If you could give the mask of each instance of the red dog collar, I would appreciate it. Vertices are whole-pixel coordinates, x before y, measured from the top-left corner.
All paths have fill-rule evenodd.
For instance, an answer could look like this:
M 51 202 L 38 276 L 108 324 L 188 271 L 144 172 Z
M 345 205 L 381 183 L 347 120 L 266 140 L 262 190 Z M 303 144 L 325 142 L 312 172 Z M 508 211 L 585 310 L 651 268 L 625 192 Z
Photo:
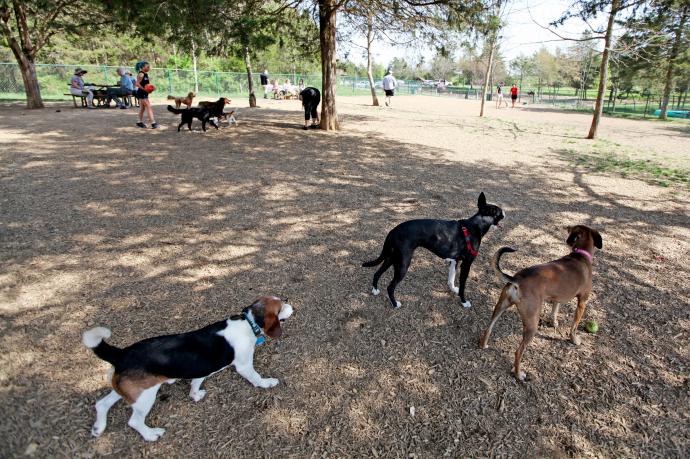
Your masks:
M 478 252 L 472 248 L 471 242 L 469 238 L 470 234 L 467 228 L 463 226 L 462 225 L 462 230 L 466 242 L 466 246 L 469 253 L 474 257 L 478 256 Z

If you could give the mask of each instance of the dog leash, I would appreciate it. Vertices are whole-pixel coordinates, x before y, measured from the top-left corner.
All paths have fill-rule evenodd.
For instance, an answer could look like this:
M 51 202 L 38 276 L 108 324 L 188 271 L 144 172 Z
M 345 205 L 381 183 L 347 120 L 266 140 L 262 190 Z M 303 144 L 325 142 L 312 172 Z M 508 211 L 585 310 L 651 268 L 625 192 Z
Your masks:
M 478 252 L 472 248 L 470 237 L 470 234 L 468 230 L 465 226 L 461 226 L 462 231 L 465 239 L 467 249 L 470 254 L 474 257 L 478 256 Z

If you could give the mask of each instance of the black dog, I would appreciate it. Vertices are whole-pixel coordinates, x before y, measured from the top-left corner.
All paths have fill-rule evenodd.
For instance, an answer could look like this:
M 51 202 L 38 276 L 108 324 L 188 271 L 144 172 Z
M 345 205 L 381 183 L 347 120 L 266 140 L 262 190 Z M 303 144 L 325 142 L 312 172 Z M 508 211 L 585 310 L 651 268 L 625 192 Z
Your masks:
M 181 122 L 178 126 L 178 133 L 183 125 L 186 124 L 191 132 L 191 125 L 193 118 L 199 119 L 202 123 L 202 130 L 206 133 L 206 123 L 210 124 L 218 130 L 218 126 L 213 119 L 217 116 L 209 109 L 201 107 L 196 107 L 185 109 L 177 109 L 168 104 L 167 110 L 175 114 L 181 114 Z
M 394 228 L 387 236 L 380 256 L 375 260 L 363 263 L 362 267 L 371 267 L 383 263 L 374 275 L 372 294 L 379 295 L 378 283 L 380 276 L 392 265 L 394 269 L 394 276 L 387 289 L 390 300 L 394 308 L 402 306 L 394 297 L 395 288 L 403 279 L 410 265 L 414 250 L 418 247 L 424 247 L 439 257 L 450 262 L 448 285 L 453 292 L 459 294 L 463 307 L 470 308 L 471 304 L 465 297 L 465 286 L 471 265 L 477 255 L 482 238 L 488 231 L 492 225 L 500 227 L 499 223 L 506 215 L 500 207 L 486 203 L 483 191 L 478 198 L 478 212 L 467 220 L 443 220 L 421 219 L 404 222 Z M 456 264 L 461 261 L 459 288 L 455 286 Z

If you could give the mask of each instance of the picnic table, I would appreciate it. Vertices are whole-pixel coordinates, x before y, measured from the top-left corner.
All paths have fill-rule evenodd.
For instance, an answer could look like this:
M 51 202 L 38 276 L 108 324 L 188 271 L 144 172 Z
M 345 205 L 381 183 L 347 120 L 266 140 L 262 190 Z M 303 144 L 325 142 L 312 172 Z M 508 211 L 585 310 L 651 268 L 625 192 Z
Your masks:
M 97 107 L 109 107 L 107 92 L 108 88 L 119 88 L 120 84 L 111 84 L 85 83 L 85 87 L 93 88 L 92 90 L 94 97 L 94 102 Z M 68 93 L 64 95 L 70 95 L 73 99 L 74 107 L 77 108 L 77 98 L 81 98 L 81 107 L 87 107 L 86 96 L 79 96 Z M 132 101 L 131 96 L 119 96 L 126 98 L 129 102 L 130 106 Z M 135 96 L 135 104 L 138 105 L 138 100 Z

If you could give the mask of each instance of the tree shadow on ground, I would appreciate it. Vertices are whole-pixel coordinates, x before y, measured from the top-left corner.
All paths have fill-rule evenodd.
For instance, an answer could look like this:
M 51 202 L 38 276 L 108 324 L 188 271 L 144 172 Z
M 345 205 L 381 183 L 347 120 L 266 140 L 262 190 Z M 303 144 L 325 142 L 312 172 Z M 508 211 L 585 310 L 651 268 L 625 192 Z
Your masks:
M 637 237 L 672 239 L 689 228 L 688 218 L 671 210 L 639 209 L 614 196 L 598 193 L 574 170 L 570 180 L 547 176 L 528 168 L 452 161 L 439 149 L 357 134 L 297 130 L 302 118 L 297 112 L 243 110 L 240 126 L 200 133 L 132 130 L 132 113 L 31 115 L 22 129 L 11 124 L 15 110 L 0 110 L 0 129 L 12 131 L 3 144 L 0 183 L 3 199 L 0 228 L 3 308 L 0 317 L 3 392 L 0 407 L 6 419 L 0 426 L 0 450 L 16 455 L 35 442 L 42 454 L 167 455 L 292 456 L 513 455 L 535 454 L 604 455 L 660 453 L 669 457 L 688 447 L 683 414 L 674 410 L 687 396 L 688 349 L 658 336 L 685 336 L 690 318 L 686 266 L 680 258 L 657 263 L 639 252 Z M 194 329 L 237 312 L 260 294 L 286 295 L 297 308 L 282 338 L 258 349 L 254 365 L 262 375 L 281 378 L 281 385 L 269 392 L 252 388 L 231 370 L 207 380 L 208 397 L 196 405 L 188 399 L 185 382 L 164 388 L 148 424 L 169 429 L 161 441 L 147 445 L 125 424 L 130 412 L 121 405 L 111 411 L 109 428 L 98 441 L 88 438 L 95 400 L 106 392 L 105 366 L 79 344 L 81 332 L 99 323 L 113 329 L 112 344 L 125 345 L 148 336 Z M 534 381 L 518 385 L 508 372 L 521 329 L 516 313 L 506 313 L 495 329 L 490 351 L 476 349 L 501 286 L 488 266 L 492 254 L 501 245 L 517 245 L 521 251 L 505 260 L 507 272 L 565 254 L 563 224 L 585 223 L 602 229 L 605 250 L 596 254 L 594 296 L 587 314 L 602 323 L 602 332 L 577 349 L 564 340 L 536 339 L 523 360 Z M 392 311 L 385 298 L 368 295 L 373 270 L 360 268 L 361 262 L 376 257 L 386 233 L 399 222 L 416 217 L 463 218 L 472 215 L 480 190 L 507 211 L 506 230 L 489 232 L 466 287 L 474 307 L 466 311 L 446 288 L 446 264 L 420 249 L 398 294 L 404 308 Z M 679 288 L 659 290 L 653 276 L 673 276 Z M 160 122 L 176 127 L 175 118 L 163 113 Z M 367 117 L 350 116 L 348 123 L 367 123 Z

